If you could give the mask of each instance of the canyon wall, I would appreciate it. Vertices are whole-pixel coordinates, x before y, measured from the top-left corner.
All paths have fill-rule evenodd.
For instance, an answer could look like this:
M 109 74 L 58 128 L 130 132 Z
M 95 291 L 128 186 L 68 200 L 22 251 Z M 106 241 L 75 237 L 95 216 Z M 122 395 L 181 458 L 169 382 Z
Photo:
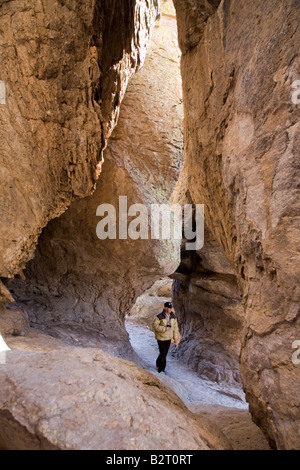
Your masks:
M 0 241 L 0 293 L 2 301 L 11 300 L 5 281 L 18 275 L 32 257 L 42 228 L 52 219 L 63 213 L 74 199 L 84 197 L 92 193 L 101 168 L 103 150 L 118 117 L 121 102 L 129 79 L 144 62 L 148 40 L 158 12 L 157 0 L 90 0 L 86 1 L 66 0 L 55 2 L 44 0 L 23 0 L 19 2 L 7 1 L 0 3 L 0 29 L 1 83 L 2 96 L 0 108 L 1 131 L 0 138 L 1 180 Z
M 125 315 L 129 312 L 137 297 L 161 277 L 173 273 L 180 261 L 180 241 L 150 239 L 150 226 L 151 204 L 168 203 L 179 174 L 183 157 L 183 120 L 182 89 L 179 63 L 180 53 L 177 42 L 177 29 L 175 15 L 164 15 L 163 4 L 161 17 L 153 31 L 144 65 L 130 81 L 122 104 L 118 122 L 104 153 L 104 161 L 95 192 L 91 196 L 73 202 L 63 215 L 51 221 L 43 231 L 33 260 L 29 262 L 24 273 L 26 279 L 16 279 L 9 284 L 10 291 L 17 302 L 17 306 L 26 313 L 32 326 L 36 326 L 74 343 L 72 338 L 76 338 L 76 344 L 90 344 L 95 341 L 105 349 L 126 357 L 133 357 L 124 323 Z M 119 239 L 119 199 L 127 196 L 126 212 L 132 204 L 142 204 L 148 215 L 147 230 L 149 239 Z M 117 239 L 99 239 L 96 233 L 97 224 L 102 220 L 96 213 L 100 204 L 109 204 L 116 209 Z M 128 223 L 133 223 L 134 217 L 139 216 L 139 211 L 128 215 Z
M 299 106 L 292 101 L 293 83 L 299 76 L 299 1 L 242 2 L 237 0 L 213 1 L 175 0 L 180 44 L 182 52 L 182 68 L 185 126 L 185 162 L 180 183 L 193 202 L 205 204 L 205 223 L 215 245 L 228 261 L 229 272 L 218 268 L 210 253 L 204 252 L 204 261 L 201 254 L 189 273 L 175 289 L 175 302 L 179 289 L 188 290 L 191 301 L 185 303 L 185 314 L 196 317 L 201 329 L 207 313 L 207 298 L 228 292 L 228 275 L 232 276 L 235 295 L 229 290 L 232 303 L 237 301 L 241 292 L 244 311 L 243 331 L 241 338 L 240 367 L 243 385 L 253 418 L 265 432 L 272 446 L 279 448 L 299 448 L 300 423 L 299 418 L 299 399 L 300 367 L 292 362 L 292 342 L 300 337 L 299 316 L 300 291 L 299 286 L 299 219 Z M 220 304 L 226 306 L 224 314 L 215 309 L 218 337 L 220 324 L 228 317 L 227 303 L 223 299 Z M 236 311 L 229 306 L 229 315 L 234 323 L 240 323 L 241 316 L 240 306 Z M 226 272 L 227 282 L 219 283 Z

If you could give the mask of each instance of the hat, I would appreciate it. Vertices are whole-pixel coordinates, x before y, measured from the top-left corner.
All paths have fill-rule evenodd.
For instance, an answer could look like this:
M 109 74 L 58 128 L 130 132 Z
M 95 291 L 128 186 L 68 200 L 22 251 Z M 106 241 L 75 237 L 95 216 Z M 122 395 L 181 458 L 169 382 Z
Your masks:
M 173 308 L 173 307 L 172 303 L 168 302 L 167 301 L 164 305 L 164 307 L 169 308 Z

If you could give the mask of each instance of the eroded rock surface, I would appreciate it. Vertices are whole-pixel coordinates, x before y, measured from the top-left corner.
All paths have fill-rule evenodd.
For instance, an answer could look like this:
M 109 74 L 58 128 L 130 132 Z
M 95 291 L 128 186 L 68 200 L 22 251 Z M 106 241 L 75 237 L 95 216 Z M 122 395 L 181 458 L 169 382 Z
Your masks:
M 180 261 L 180 246 L 178 241 L 150 239 L 150 220 L 151 204 L 168 203 L 180 171 L 183 155 L 183 116 L 181 78 L 179 66 L 180 54 L 177 43 L 177 30 L 175 17 L 163 15 L 153 32 L 148 54 L 143 67 L 130 82 L 123 101 L 118 124 L 110 139 L 101 173 L 95 192 L 92 196 L 74 202 L 62 216 L 50 222 L 40 238 L 34 260 L 28 264 L 25 274 L 26 280 L 16 279 L 10 284 L 11 291 L 18 304 L 27 314 L 32 325 L 46 328 L 54 334 L 62 335 L 62 328 L 69 328 L 90 334 L 90 338 L 101 340 L 104 348 L 106 341 L 119 342 L 119 353 L 127 358 L 131 350 L 123 320 L 139 295 L 152 285 L 155 280 L 174 272 Z M 100 218 L 96 216 L 97 207 L 104 203 L 113 205 L 119 218 L 119 196 L 127 196 L 127 209 L 133 204 L 142 203 L 148 212 L 148 239 L 119 239 L 119 224 L 117 220 L 117 239 L 100 240 L 95 233 Z M 134 217 L 128 216 L 128 224 Z
M 69 348 L 62 351 L 40 352 L 6 351 L 6 364 L 0 363 L 1 392 L 0 403 L 0 448 L 12 450 L 52 450 L 56 449 L 73 450 L 140 450 L 144 449 L 177 450 L 194 450 L 225 449 L 231 447 L 220 432 L 217 437 L 213 435 L 212 428 L 206 428 L 203 420 L 198 421 L 177 396 L 150 373 L 129 362 L 113 357 L 99 350 L 84 348 Z
M 24 0 L 19 2 L 7 1 L 0 3 L 0 27 L 1 83 L 5 90 L 5 100 L 1 99 L 0 112 L 1 127 L 0 132 L 1 195 L 0 226 L 0 278 L 12 278 L 25 268 L 26 262 L 32 258 L 37 241 L 42 229 L 50 220 L 64 212 L 72 200 L 92 194 L 100 170 L 103 149 L 118 117 L 120 105 L 129 79 L 143 63 L 149 38 L 157 13 L 157 0 L 93 0 L 84 1 L 66 0 L 59 2 L 44 0 Z M 0 286 L 1 301 L 8 301 L 7 297 Z
M 152 324 L 155 316 L 163 310 L 164 303 L 168 301 L 169 302 L 171 301 L 172 293 L 172 279 L 167 278 L 156 281 L 151 288 L 146 291 L 140 296 L 137 299 L 134 305 L 130 311 L 128 317 L 129 319 L 146 325 L 152 329 Z
M 240 364 L 243 384 L 253 417 L 267 435 L 272 446 L 279 448 L 299 448 L 299 398 L 300 368 L 291 361 L 293 340 L 299 337 L 300 264 L 299 259 L 299 106 L 292 101 L 292 85 L 299 75 L 299 27 L 299 2 L 259 1 L 248 3 L 233 0 L 218 2 L 199 2 L 175 0 L 180 35 L 179 40 L 183 52 L 182 67 L 185 114 L 185 182 L 193 203 L 205 204 L 205 222 L 218 246 L 235 270 L 238 285 L 242 293 L 245 312 Z M 201 17 L 202 10 L 205 26 L 197 29 L 192 23 L 193 18 Z M 213 279 L 206 283 L 212 291 Z M 190 27 L 187 33 L 187 20 Z

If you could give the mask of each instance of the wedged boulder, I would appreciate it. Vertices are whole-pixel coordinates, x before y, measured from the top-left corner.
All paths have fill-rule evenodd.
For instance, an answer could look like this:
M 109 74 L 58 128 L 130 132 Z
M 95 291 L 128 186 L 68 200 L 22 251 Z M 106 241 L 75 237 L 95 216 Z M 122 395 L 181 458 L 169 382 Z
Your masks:
M 150 373 L 129 362 L 115 357 L 98 350 L 87 348 L 69 348 L 47 352 L 6 351 L 5 363 L 0 363 L 0 448 L 12 450 L 46 450 L 50 449 L 77 450 L 202 450 L 231 448 L 226 439 L 216 430 L 217 438 L 211 427 L 206 429 L 202 421 L 198 421 L 177 396 Z
M 152 287 L 139 296 L 136 301 L 129 313 L 128 316 L 129 319 L 141 323 L 146 324 L 149 328 L 153 328 L 152 327 L 153 320 L 156 315 L 162 311 L 165 302 L 171 301 L 172 291 L 172 279 L 168 278 L 164 278 L 155 282 Z

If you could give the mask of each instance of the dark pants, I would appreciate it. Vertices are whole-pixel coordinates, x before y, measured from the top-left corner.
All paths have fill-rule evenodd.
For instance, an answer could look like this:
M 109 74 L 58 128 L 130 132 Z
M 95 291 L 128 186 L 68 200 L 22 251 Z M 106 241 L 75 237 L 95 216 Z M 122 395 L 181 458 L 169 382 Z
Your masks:
M 156 365 L 158 369 L 158 372 L 163 372 L 166 366 L 166 359 L 167 355 L 171 342 L 171 340 L 164 340 L 166 341 L 157 340 L 159 349 L 159 353 L 160 353 L 156 361 Z

